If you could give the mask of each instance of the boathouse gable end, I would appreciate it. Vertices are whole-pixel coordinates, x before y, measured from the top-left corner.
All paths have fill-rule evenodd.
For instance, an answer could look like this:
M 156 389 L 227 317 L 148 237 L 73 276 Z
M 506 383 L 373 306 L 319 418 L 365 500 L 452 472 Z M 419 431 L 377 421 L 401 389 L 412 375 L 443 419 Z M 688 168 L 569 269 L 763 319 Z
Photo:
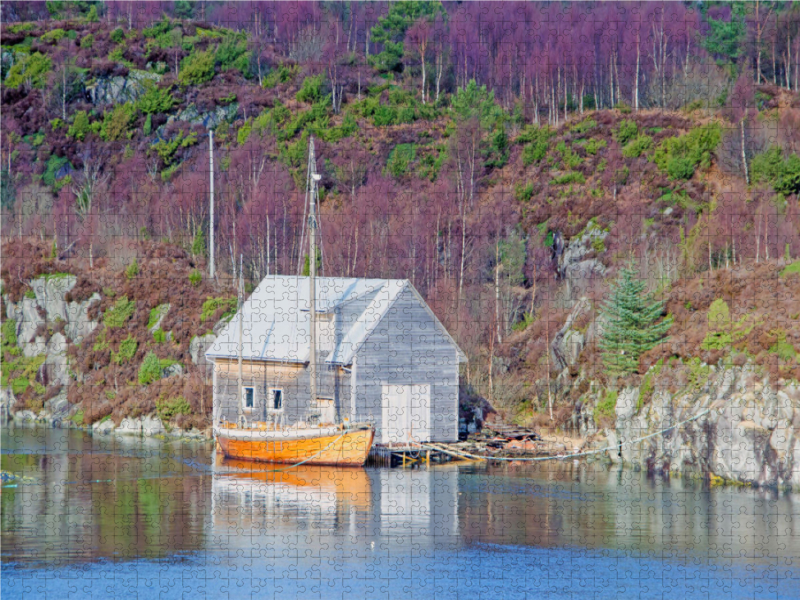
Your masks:
M 402 292 L 358 349 L 355 358 L 357 376 L 353 379 L 356 420 L 372 421 L 377 427 L 376 439 L 379 443 L 415 441 L 456 441 L 458 437 L 458 394 L 459 360 L 463 354 L 410 284 Z
M 248 421 L 277 420 L 287 425 L 316 415 L 325 420 L 371 421 L 377 429 L 377 441 L 451 441 L 458 438 L 458 365 L 467 358 L 408 280 L 317 278 L 318 401 L 310 403 L 308 279 L 303 277 L 270 276 L 264 279 L 206 352 L 207 358 L 214 363 L 214 418 L 235 421 L 243 415 Z M 239 396 L 239 354 L 242 361 L 242 387 L 253 388 Z M 275 390 L 280 390 L 281 408 L 274 407 Z M 243 321 L 240 338 L 239 319 Z M 244 399 L 252 397 L 252 406 Z

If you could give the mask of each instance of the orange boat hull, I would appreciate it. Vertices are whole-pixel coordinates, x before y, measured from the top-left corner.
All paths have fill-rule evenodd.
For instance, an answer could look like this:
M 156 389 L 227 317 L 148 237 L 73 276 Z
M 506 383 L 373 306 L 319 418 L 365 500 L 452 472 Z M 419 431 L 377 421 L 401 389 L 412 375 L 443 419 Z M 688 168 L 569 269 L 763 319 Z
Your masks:
M 294 464 L 350 466 L 361 466 L 365 463 L 374 439 L 374 429 L 360 429 L 336 435 L 324 436 L 301 439 L 255 440 L 238 440 L 221 433 L 217 436 L 217 440 L 225 456 L 229 458 L 275 463 Z

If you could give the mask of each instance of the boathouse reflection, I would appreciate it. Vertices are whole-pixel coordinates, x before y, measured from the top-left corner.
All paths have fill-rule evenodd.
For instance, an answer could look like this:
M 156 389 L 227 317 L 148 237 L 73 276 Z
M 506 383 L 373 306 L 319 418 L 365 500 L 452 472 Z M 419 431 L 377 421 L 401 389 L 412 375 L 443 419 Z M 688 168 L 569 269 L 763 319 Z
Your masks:
M 453 548 L 458 542 L 458 469 L 438 467 L 430 470 L 386 470 L 305 466 L 281 470 L 279 465 L 262 464 L 218 458 L 212 484 L 212 521 L 215 541 L 234 548 L 251 545 L 263 548 L 281 543 L 282 536 L 306 532 L 306 547 L 329 544 L 326 538 L 335 536 L 340 545 L 342 532 L 347 534 L 347 545 L 388 549 L 397 545 L 431 546 Z

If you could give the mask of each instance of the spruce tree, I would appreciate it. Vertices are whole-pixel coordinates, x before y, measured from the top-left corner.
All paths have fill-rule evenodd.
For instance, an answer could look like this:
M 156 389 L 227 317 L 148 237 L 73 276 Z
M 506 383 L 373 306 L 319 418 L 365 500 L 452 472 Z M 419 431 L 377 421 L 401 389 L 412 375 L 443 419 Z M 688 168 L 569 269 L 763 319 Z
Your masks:
M 617 280 L 612 286 L 609 297 L 601 307 L 600 313 L 606 320 L 599 345 L 602 351 L 603 362 L 610 372 L 616 374 L 632 373 L 638 370 L 639 358 L 645 352 L 651 349 L 664 339 L 672 323 L 672 316 L 661 320 L 664 305 L 664 301 L 655 300 L 651 294 L 645 293 L 646 283 L 638 278 L 638 271 L 630 266 L 622 270 Z

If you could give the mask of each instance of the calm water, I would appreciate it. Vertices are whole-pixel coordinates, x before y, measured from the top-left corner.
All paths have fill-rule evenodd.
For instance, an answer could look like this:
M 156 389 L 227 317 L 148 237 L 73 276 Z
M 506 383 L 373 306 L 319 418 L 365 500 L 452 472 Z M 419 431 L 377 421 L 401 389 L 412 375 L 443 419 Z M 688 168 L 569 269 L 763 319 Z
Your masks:
M 648 598 L 800 598 L 800 502 L 797 496 L 745 489 L 710 489 L 692 482 L 655 480 L 638 473 L 570 462 L 529 465 L 446 465 L 416 470 L 300 468 L 282 472 L 214 459 L 210 445 L 115 439 L 93 439 L 77 431 L 3 429 L 2 434 L 2 469 L 31 478 L 27 483 L 2 488 L 2 598 L 415 598 L 569 598 L 573 599 Z

